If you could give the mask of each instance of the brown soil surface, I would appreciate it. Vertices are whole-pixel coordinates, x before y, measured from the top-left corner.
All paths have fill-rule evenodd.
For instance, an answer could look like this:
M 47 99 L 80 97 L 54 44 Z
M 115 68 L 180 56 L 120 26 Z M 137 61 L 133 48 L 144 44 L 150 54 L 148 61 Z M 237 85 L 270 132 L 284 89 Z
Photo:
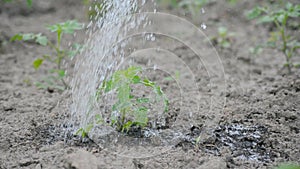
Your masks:
M 53 66 L 49 64 L 37 72 L 31 66 L 33 60 L 49 51 L 43 47 L 31 43 L 9 42 L 9 38 L 18 32 L 40 32 L 49 36 L 53 35 L 46 30 L 44 26 L 72 19 L 76 19 L 82 22 L 87 22 L 84 8 L 81 1 L 65 0 L 56 0 L 50 1 L 41 0 L 34 2 L 33 9 L 28 9 L 25 3 L 0 4 L 0 127 L 0 168 L 129 168 L 199 168 L 203 169 L 240 168 L 271 168 L 279 164 L 287 162 L 300 163 L 300 69 L 294 69 L 292 74 L 288 74 L 286 70 L 281 68 L 284 58 L 280 52 L 268 49 L 256 56 L 249 55 L 249 48 L 268 39 L 269 29 L 266 25 L 257 26 L 253 23 L 245 19 L 244 12 L 254 6 L 254 2 L 241 2 L 233 7 L 224 2 L 210 3 L 205 9 L 205 13 L 191 19 L 189 15 L 183 16 L 182 10 L 178 10 L 162 8 L 158 10 L 185 17 L 199 27 L 203 22 L 208 26 L 203 32 L 209 37 L 216 35 L 218 26 L 225 26 L 231 32 L 235 34 L 232 38 L 232 46 L 226 50 L 216 47 L 224 69 L 226 82 L 225 91 L 218 96 L 221 100 L 226 98 L 226 103 L 221 113 L 208 112 L 199 110 L 193 120 L 187 119 L 182 115 L 175 113 L 180 109 L 182 113 L 195 105 L 205 106 L 205 102 L 196 103 L 194 98 L 198 98 L 198 94 L 192 90 L 185 93 L 192 100 L 184 100 L 180 108 L 175 102 L 172 106 L 171 123 L 165 131 L 166 134 L 171 130 L 177 130 L 184 134 L 184 139 L 177 140 L 163 153 L 146 158 L 134 158 L 122 156 L 106 150 L 101 146 L 90 140 L 84 142 L 69 133 L 66 126 L 70 115 L 69 110 L 70 97 L 68 92 L 61 93 L 57 91 L 45 90 L 39 90 L 32 83 L 47 75 L 47 68 Z M 187 58 L 186 63 L 193 65 L 194 54 L 183 46 L 173 47 L 174 53 L 183 58 Z M 210 92 L 207 86 L 208 80 L 207 73 L 197 75 L 201 93 Z M 168 82 L 161 83 L 171 97 L 175 97 L 173 90 L 179 89 Z M 67 41 L 84 41 L 83 33 L 75 37 L 69 37 Z M 166 57 L 158 58 L 159 63 L 176 63 Z M 182 81 L 189 85 L 190 77 L 181 72 Z M 195 139 L 199 135 L 203 136 L 197 146 L 188 138 Z M 206 130 L 206 126 L 211 118 L 213 128 Z M 184 71 L 184 65 L 178 64 L 176 69 Z M 157 73 L 153 78 L 159 79 L 164 73 Z M 291 32 L 298 35 L 300 30 L 295 30 Z M 191 41 L 198 41 L 193 37 L 189 37 Z M 176 120 L 172 119 L 173 115 L 178 116 Z M 129 145 L 124 140 L 124 147 Z

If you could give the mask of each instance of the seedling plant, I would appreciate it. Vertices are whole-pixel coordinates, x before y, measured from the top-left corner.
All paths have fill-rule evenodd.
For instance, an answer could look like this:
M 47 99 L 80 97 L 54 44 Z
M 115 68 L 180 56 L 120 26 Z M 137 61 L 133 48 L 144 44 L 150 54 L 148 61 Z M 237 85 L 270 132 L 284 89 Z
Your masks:
M 236 36 L 235 35 L 234 33 L 230 32 L 227 31 L 229 30 L 225 27 L 222 27 L 222 26 L 218 28 L 218 32 L 217 36 L 214 36 L 210 38 L 212 42 L 222 48 L 222 49 L 229 48 L 231 47 L 232 37 Z
M 299 19 L 300 15 L 300 5 L 295 5 L 288 2 L 283 9 L 276 6 L 261 7 L 261 6 L 256 7 L 250 11 L 246 14 L 248 19 L 257 19 L 257 24 L 268 23 L 273 23 L 275 26 L 275 31 L 271 33 L 267 46 L 273 48 L 278 49 L 285 57 L 286 63 L 284 64 L 288 69 L 290 73 L 293 66 L 297 67 L 300 64 L 294 64 L 291 59 L 297 54 L 297 51 L 300 47 L 300 43 L 298 37 L 294 37 L 289 34 L 288 29 L 288 21 L 292 18 Z
M 111 113 L 109 123 L 110 126 L 115 127 L 117 131 L 122 132 L 128 132 L 130 129 L 137 128 L 141 129 L 147 126 L 149 121 L 148 117 L 148 113 L 151 113 L 150 110 L 149 104 L 154 104 L 149 97 L 139 97 L 133 94 L 134 89 L 133 86 L 140 85 L 150 89 L 154 92 L 155 96 L 155 100 L 163 102 L 164 108 L 164 112 L 168 112 L 169 103 L 168 99 L 162 90 L 160 86 L 146 78 L 142 78 L 142 77 L 138 75 L 142 72 L 142 67 L 131 66 L 124 70 L 119 70 L 113 73 L 110 79 L 104 80 L 95 95 L 95 100 L 98 101 L 103 95 L 108 94 L 112 92 L 116 92 L 116 101 L 111 108 Z M 78 130 L 76 134 L 82 137 L 86 137 L 95 124 L 99 124 L 104 123 L 103 119 L 99 114 L 95 116 L 95 121 L 90 123 L 85 127 Z M 87 115 L 91 114 L 87 111 Z
M 47 89 L 51 88 L 55 89 L 62 90 L 69 88 L 69 86 L 65 80 L 66 72 L 62 65 L 62 64 L 65 59 L 74 57 L 75 55 L 83 50 L 83 46 L 78 44 L 73 44 L 72 50 L 67 50 L 63 49 L 62 44 L 64 34 L 73 34 L 77 30 L 83 29 L 83 25 L 74 20 L 70 20 L 63 23 L 60 23 L 53 25 L 47 27 L 48 30 L 56 34 L 57 38 L 56 43 L 52 43 L 48 38 L 40 33 L 36 34 L 32 33 L 21 33 L 14 35 L 11 39 L 11 41 L 29 41 L 34 42 L 40 45 L 49 47 L 54 53 L 50 55 L 46 54 L 34 60 L 33 65 L 34 69 L 38 70 L 43 63 L 47 61 L 56 65 L 56 69 L 50 69 L 49 71 L 52 75 L 43 79 L 44 80 L 36 83 L 36 87 Z M 60 80 L 61 84 L 58 83 Z
M 186 8 L 187 10 L 191 12 L 192 16 L 196 16 L 199 12 L 200 10 L 201 12 L 201 8 L 208 3 L 208 0 L 183 0 L 179 2 L 178 5 L 179 7 Z
M 190 12 L 193 17 L 195 17 L 201 10 L 202 7 L 206 5 L 209 1 L 210 0 L 158 0 L 159 3 L 169 4 L 170 5 L 174 8 L 181 8 L 185 9 Z

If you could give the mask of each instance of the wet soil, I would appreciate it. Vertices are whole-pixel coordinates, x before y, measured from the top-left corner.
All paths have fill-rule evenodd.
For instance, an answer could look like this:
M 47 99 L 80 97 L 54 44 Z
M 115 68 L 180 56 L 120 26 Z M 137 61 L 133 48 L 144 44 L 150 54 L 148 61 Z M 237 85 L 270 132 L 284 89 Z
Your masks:
M 294 69 L 292 74 L 288 74 L 282 66 L 284 58 L 281 53 L 275 50 L 267 49 L 256 56 L 249 55 L 249 48 L 268 39 L 269 29 L 266 25 L 257 26 L 252 22 L 245 20 L 244 12 L 254 6 L 255 2 L 240 2 L 235 6 L 231 6 L 224 2 L 209 3 L 205 9 L 205 13 L 193 18 L 181 10 L 169 9 L 161 6 L 160 11 L 176 14 L 193 22 L 199 27 L 203 22 L 208 26 L 203 32 L 209 37 L 215 36 L 219 26 L 226 26 L 230 32 L 236 33 L 232 38 L 232 46 L 226 50 L 216 46 L 224 68 L 226 83 L 226 90 L 218 97 L 227 99 L 222 113 L 207 112 L 205 108 L 205 102 L 199 104 L 202 108 L 191 117 L 189 111 L 199 94 L 190 90 L 185 93 L 191 99 L 183 100 L 183 104 L 177 104 L 176 99 L 178 95 L 174 94 L 178 87 L 171 81 L 160 80 L 162 87 L 173 100 L 170 112 L 165 118 L 168 123 L 164 126 L 157 126 L 154 132 L 160 132 L 160 138 L 152 137 L 140 138 L 138 133 L 134 132 L 126 135 L 114 147 L 106 148 L 112 144 L 99 144 L 103 140 L 110 143 L 121 133 L 114 132 L 110 135 L 99 138 L 82 140 L 78 137 L 73 135 L 68 122 L 70 116 L 69 107 L 71 98 L 69 93 L 49 90 L 39 90 L 32 83 L 47 75 L 47 69 L 54 65 L 49 64 L 37 72 L 32 67 L 32 60 L 50 51 L 33 43 L 9 42 L 9 38 L 18 32 L 41 32 L 51 37 L 50 33 L 43 27 L 47 25 L 71 19 L 76 19 L 82 22 L 86 22 L 85 9 L 80 1 L 66 0 L 60 0 L 50 1 L 42 0 L 33 3 L 33 9 L 28 9 L 25 3 L 7 4 L 0 3 L 0 134 L 0 168 L 153 168 L 216 168 L 271 168 L 285 162 L 299 163 L 300 151 L 300 69 Z M 184 46 L 176 46 L 173 51 L 180 57 L 185 58 L 187 63 L 194 64 L 194 55 Z M 209 93 L 210 89 L 207 85 L 209 80 L 204 73 L 199 75 L 200 92 Z M 165 73 L 155 73 L 152 78 L 157 81 L 166 77 Z M 191 79 L 182 72 L 180 76 L 183 82 L 187 82 Z M 84 41 L 84 33 L 79 34 L 75 39 L 80 42 Z M 153 149 L 153 155 L 149 157 L 143 156 L 143 152 L 149 153 L 149 149 Z M 172 62 L 165 57 L 160 57 L 159 62 Z M 177 70 L 184 70 L 184 65 L 176 64 Z M 135 147 L 142 139 L 145 147 Z M 136 157 L 127 154 L 133 151 L 138 152 Z M 290 30 L 294 34 L 299 34 L 299 30 Z M 145 130 L 143 135 L 153 131 Z M 147 61 L 136 61 L 142 64 Z M 191 40 L 198 41 L 191 36 Z M 71 36 L 68 41 L 74 40 Z

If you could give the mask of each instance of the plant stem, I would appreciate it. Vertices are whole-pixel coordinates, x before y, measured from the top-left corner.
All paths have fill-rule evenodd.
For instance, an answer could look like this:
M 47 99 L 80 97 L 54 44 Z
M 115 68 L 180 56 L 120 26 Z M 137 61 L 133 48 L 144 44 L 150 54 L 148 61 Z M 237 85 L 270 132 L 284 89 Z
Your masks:
M 120 112 L 122 113 L 121 122 L 121 128 L 123 128 L 125 121 L 126 111 L 124 109 Z
M 280 31 L 281 36 L 283 43 L 282 49 L 281 50 L 284 54 L 286 59 L 287 65 L 287 67 L 290 74 L 291 72 L 291 67 L 290 58 L 287 53 L 287 42 L 285 30 L 285 25 L 280 25 L 276 19 L 275 22 L 275 23 L 277 27 Z
M 61 63 L 64 57 L 64 55 L 63 51 L 60 50 L 61 38 L 62 34 L 60 33 L 58 33 L 57 39 L 58 41 L 56 46 L 52 43 L 49 41 L 48 43 L 50 47 L 56 51 L 57 57 L 57 69 L 60 70 L 61 70 Z M 68 84 L 67 84 L 63 78 L 60 79 L 60 80 L 63 84 L 65 88 L 65 89 L 69 89 L 70 88 Z

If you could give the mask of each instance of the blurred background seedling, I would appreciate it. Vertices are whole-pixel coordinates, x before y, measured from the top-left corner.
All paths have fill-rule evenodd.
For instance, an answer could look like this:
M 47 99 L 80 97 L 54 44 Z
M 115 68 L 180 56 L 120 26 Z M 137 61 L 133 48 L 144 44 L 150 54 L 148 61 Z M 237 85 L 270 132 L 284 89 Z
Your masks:
M 196 17 L 199 13 L 204 12 L 203 9 L 204 6 L 210 2 L 209 0 L 158 0 L 156 1 L 162 5 L 167 5 L 171 7 L 172 8 L 180 8 L 185 10 L 185 12 L 191 14 L 192 18 L 195 19 L 196 19 Z
M 27 5 L 28 7 L 32 7 L 32 0 L 26 0 Z M 11 2 L 16 0 L 1 0 L 4 2 Z
M 72 49 L 70 50 L 63 49 L 62 44 L 63 39 L 64 41 L 63 34 L 73 34 L 75 31 L 83 29 L 83 24 L 79 23 L 75 20 L 70 20 L 65 22 L 56 24 L 47 27 L 48 30 L 56 34 L 57 38 L 56 39 L 56 43 L 52 43 L 48 38 L 40 33 L 35 34 L 33 33 L 21 33 L 14 35 L 11 39 L 11 41 L 27 41 L 36 43 L 43 46 L 46 46 L 53 50 L 53 54 L 46 54 L 34 60 L 32 67 L 37 71 L 43 63 L 47 61 L 56 65 L 55 69 L 49 69 L 50 76 L 46 77 L 35 83 L 38 88 L 49 89 L 49 88 L 53 89 L 64 90 L 70 87 L 65 80 L 66 71 L 63 67 L 62 63 L 65 59 L 74 57 L 75 55 L 83 50 L 83 46 L 78 44 L 73 44 Z
M 201 8 L 203 8 L 208 2 L 208 0 L 183 0 L 178 3 L 178 6 L 184 9 L 186 9 L 190 12 L 193 17 L 194 17 L 201 12 Z
M 214 45 L 216 45 L 220 47 L 221 49 L 230 48 L 232 44 L 233 40 L 233 37 L 236 35 L 232 32 L 229 32 L 227 28 L 222 26 L 220 27 L 218 27 L 218 31 L 216 35 L 216 36 L 211 37 L 210 39 Z
M 233 6 L 237 4 L 238 0 L 227 0 L 228 3 Z
M 249 50 L 250 54 L 254 56 L 256 56 L 260 54 L 263 50 L 262 47 L 264 46 L 260 45 L 258 45 L 254 47 L 250 47 Z
M 289 20 L 292 18 L 300 19 L 300 5 L 296 5 L 289 2 L 284 4 L 286 6 L 278 6 L 278 4 L 274 5 L 269 5 L 264 7 L 258 6 L 247 12 L 246 15 L 249 20 L 256 19 L 256 24 L 265 24 L 263 23 L 272 24 L 275 26 L 275 30 L 271 32 L 267 44 L 267 46 L 271 48 L 278 49 L 285 57 L 286 62 L 283 66 L 287 67 L 290 74 L 292 67 L 298 66 L 292 62 L 292 58 L 297 55 L 297 51 L 300 47 L 299 37 L 294 36 L 289 33 Z

